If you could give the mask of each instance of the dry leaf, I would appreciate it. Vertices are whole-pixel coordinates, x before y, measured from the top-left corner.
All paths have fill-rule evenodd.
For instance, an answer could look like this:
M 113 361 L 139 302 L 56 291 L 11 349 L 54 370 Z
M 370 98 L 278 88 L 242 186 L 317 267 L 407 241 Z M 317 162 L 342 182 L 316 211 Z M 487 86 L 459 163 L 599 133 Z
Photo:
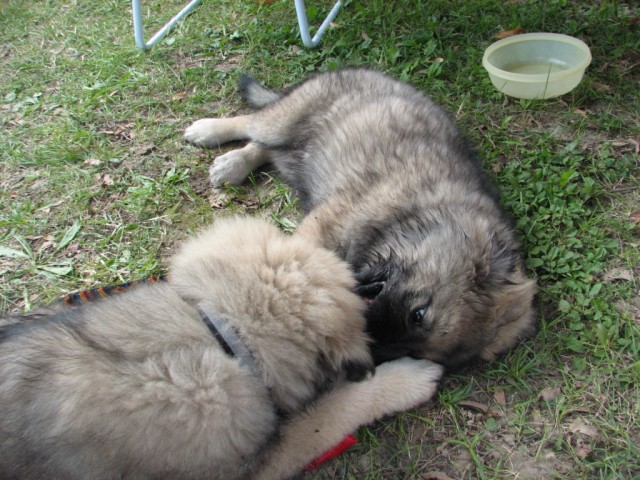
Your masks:
M 460 473 L 466 472 L 470 468 L 473 463 L 473 460 L 470 451 L 466 448 L 458 447 L 453 451 L 454 455 L 452 455 L 450 459 L 452 467 Z M 458 477 L 462 477 L 465 475 L 455 475 Z
M 547 402 L 553 401 L 561 395 L 561 389 L 558 387 L 551 387 L 542 390 L 538 395 L 537 399 L 539 400 L 541 399 Z
M 59 206 L 63 203 L 64 203 L 64 200 L 59 200 L 59 201 L 52 203 L 38 209 L 37 211 L 41 211 L 47 213 L 49 213 L 51 209 L 51 208 Z
M 254 198 L 243 198 L 237 197 L 239 198 L 234 198 L 234 203 L 241 205 L 246 209 L 256 209 L 259 204 L 258 200 Z
M 574 109 L 573 113 L 575 113 L 584 117 L 585 118 L 589 117 L 588 116 L 586 111 L 577 108 L 575 109 Z
M 119 140 L 131 140 L 134 135 L 131 131 L 133 124 L 131 123 L 124 123 L 122 124 L 110 125 L 98 130 L 98 132 L 103 134 L 115 136 L 114 137 Z
M 592 453 L 593 449 L 590 445 L 584 444 L 579 447 L 575 450 L 578 457 L 582 458 L 583 459 L 587 457 L 588 455 Z
M 212 208 L 216 209 L 220 209 L 224 208 L 228 205 L 230 200 L 229 197 L 225 191 L 220 189 L 211 189 L 208 198 L 209 203 Z
M 486 405 L 478 402 L 472 401 L 459 401 L 457 404 L 458 406 L 472 410 L 478 411 L 485 414 L 489 412 L 490 408 Z
M 143 145 L 139 145 L 132 149 L 135 154 L 139 156 L 143 156 L 148 154 L 153 151 L 156 147 L 152 144 L 141 144 Z
M 360 36 L 361 36 L 362 39 L 366 41 L 371 40 L 369 36 L 368 36 L 366 32 L 362 31 Z
M 421 476 L 420 478 L 424 480 L 454 480 L 443 472 L 430 471 L 422 475 Z
M 594 426 L 586 424 L 583 420 L 577 419 L 569 424 L 568 428 L 571 433 L 579 433 L 587 436 L 591 438 L 596 441 L 600 439 L 600 434 Z
M 620 268 L 614 268 L 604 274 L 603 279 L 609 282 L 620 280 L 631 281 L 635 278 L 632 270 Z
M 574 407 L 567 410 L 567 413 L 576 413 L 587 414 L 591 414 L 593 413 L 591 409 L 587 407 Z
M 631 214 L 630 214 L 629 218 L 633 223 L 640 224 L 640 210 L 636 211 Z
M 114 183 L 112 178 L 111 178 L 109 174 L 96 174 L 94 178 L 98 184 L 99 182 L 102 189 Z
M 519 28 L 503 31 L 498 32 L 494 37 L 497 39 L 502 39 L 521 34 L 525 32 L 524 28 L 519 27 L 521 28 Z
M 175 100 L 179 100 L 183 99 L 187 96 L 187 92 L 179 92 L 172 95 L 171 99 L 175 101 Z
M 51 236 L 47 236 L 47 238 L 41 245 L 38 249 L 37 252 L 39 254 L 43 252 L 45 250 L 56 246 L 56 244 Z
M 611 145 L 614 147 L 623 147 L 629 145 L 629 141 L 625 140 L 615 140 L 611 142 Z
M 604 84 L 600 82 L 593 82 L 593 84 L 592 84 L 596 89 L 606 93 L 613 91 L 613 89 L 610 85 Z
M 76 243 L 72 243 L 66 247 L 65 250 L 66 257 L 71 257 L 76 256 L 79 250 L 79 245 Z
M 629 303 L 622 300 L 617 301 L 615 304 L 616 309 L 620 312 L 629 315 L 632 319 L 636 325 L 640 327 L 640 294 L 631 299 Z
M 502 406 L 506 406 L 506 397 L 505 393 L 503 389 L 497 389 L 494 393 L 494 399 L 496 403 Z
M 205 62 L 205 59 L 194 59 L 194 60 L 187 62 L 185 65 L 186 68 L 201 68 Z
M 83 163 L 87 165 L 97 166 L 101 164 L 101 161 L 97 159 L 93 158 L 88 158 L 90 159 L 86 159 Z

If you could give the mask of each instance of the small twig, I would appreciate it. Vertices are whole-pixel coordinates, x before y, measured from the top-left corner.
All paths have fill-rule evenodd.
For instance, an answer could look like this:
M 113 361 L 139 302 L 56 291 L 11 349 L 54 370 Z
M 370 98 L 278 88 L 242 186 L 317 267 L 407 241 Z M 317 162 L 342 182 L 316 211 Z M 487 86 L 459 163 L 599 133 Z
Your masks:
M 631 187 L 627 187 L 616 189 L 615 188 L 611 190 L 611 193 L 622 193 L 636 190 L 640 188 L 640 186 L 629 186 Z

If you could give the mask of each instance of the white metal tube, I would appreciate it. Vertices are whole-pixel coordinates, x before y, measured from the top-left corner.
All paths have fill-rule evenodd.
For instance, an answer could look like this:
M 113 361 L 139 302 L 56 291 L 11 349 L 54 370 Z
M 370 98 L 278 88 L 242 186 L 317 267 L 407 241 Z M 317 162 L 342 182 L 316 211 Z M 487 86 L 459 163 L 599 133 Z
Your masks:
M 142 15 L 141 11 L 140 0 L 132 0 L 132 6 L 135 38 L 137 46 L 142 49 L 147 49 L 152 46 L 160 40 L 174 27 L 177 22 L 187 15 L 199 4 L 201 0 L 193 0 L 188 4 L 177 14 L 159 30 L 154 34 L 148 42 L 144 42 L 144 36 Z
M 308 48 L 315 48 L 319 43 L 325 31 L 329 25 L 335 18 L 342 4 L 341 0 L 338 0 L 329 13 L 314 36 L 315 37 L 311 38 L 304 0 L 295 0 L 295 4 L 302 42 Z

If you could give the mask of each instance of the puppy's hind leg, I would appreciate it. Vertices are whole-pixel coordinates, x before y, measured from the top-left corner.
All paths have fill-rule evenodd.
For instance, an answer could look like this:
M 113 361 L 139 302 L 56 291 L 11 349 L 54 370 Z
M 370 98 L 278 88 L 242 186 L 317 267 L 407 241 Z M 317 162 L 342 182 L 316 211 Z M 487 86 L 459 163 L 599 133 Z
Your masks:
M 290 478 L 298 473 L 314 459 L 361 426 L 372 422 L 388 415 L 413 408 L 431 399 L 436 391 L 443 369 L 440 365 L 424 360 L 402 359 L 380 365 L 371 379 L 357 383 L 346 383 L 329 392 L 308 409 L 292 418 L 281 430 L 281 441 L 267 456 L 266 464 L 252 480 L 273 480 Z
M 213 148 L 232 141 L 245 140 L 249 138 L 247 130 L 251 115 L 235 116 L 237 117 L 215 119 L 213 118 L 206 118 L 198 120 L 186 129 L 184 136 L 185 140 L 195 145 L 203 147 Z
M 210 166 L 209 173 L 211 185 L 215 188 L 220 187 L 226 183 L 234 185 L 240 185 L 252 171 L 268 161 L 269 157 L 267 151 L 259 147 L 256 143 L 250 142 L 245 147 L 231 151 L 215 158 L 214 163 Z

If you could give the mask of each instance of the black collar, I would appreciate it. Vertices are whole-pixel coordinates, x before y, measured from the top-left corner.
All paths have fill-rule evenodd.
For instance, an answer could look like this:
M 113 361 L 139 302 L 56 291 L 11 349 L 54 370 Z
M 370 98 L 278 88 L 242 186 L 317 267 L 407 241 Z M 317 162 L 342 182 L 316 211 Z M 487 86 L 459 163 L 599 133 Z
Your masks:
M 256 365 L 254 357 L 233 327 L 230 325 L 228 320 L 222 315 L 216 312 L 204 304 L 202 303 L 195 306 L 201 318 L 225 352 L 226 354 L 239 360 L 240 364 L 252 371 L 256 376 L 261 377 L 260 373 Z
M 236 354 L 227 342 L 220 332 L 213 323 L 209 317 L 200 307 L 196 307 L 201 318 L 205 324 L 221 346 L 227 355 L 235 358 Z

